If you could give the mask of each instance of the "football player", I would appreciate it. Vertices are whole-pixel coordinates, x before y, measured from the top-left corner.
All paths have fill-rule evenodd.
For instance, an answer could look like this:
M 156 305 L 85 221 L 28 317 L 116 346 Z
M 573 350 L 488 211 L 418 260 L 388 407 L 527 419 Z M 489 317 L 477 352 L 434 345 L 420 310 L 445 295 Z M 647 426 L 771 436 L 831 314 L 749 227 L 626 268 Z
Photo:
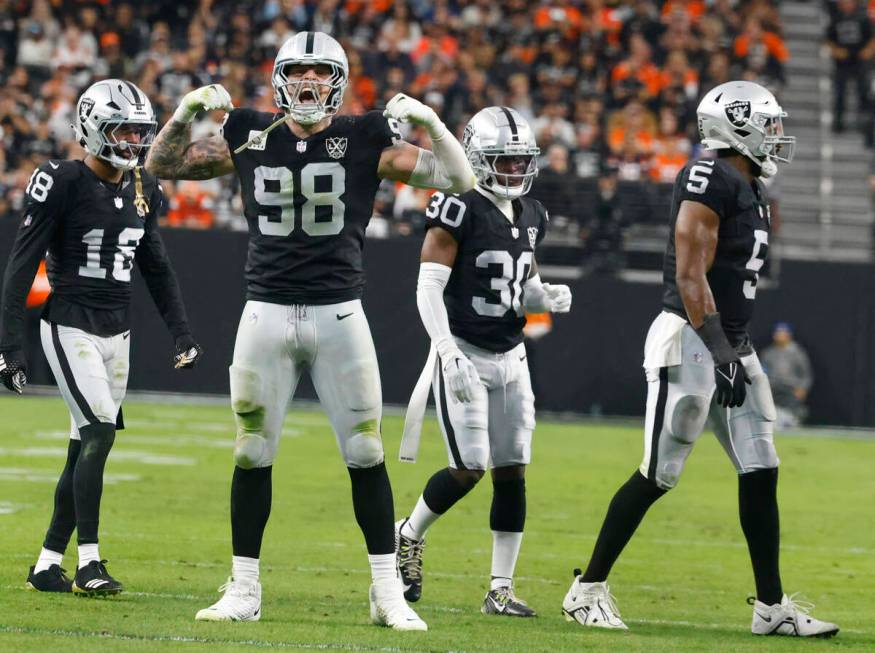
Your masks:
M 400 459 L 414 461 L 429 385 L 433 388 L 440 426 L 448 449 L 449 465 L 431 476 L 410 516 L 396 524 L 399 566 L 407 600 L 418 601 L 422 590 L 422 557 L 427 529 L 477 485 L 487 468 L 491 469 L 493 495 L 490 521 L 493 537 L 491 584 L 481 609 L 484 614 L 530 617 L 536 612 L 514 594 L 513 574 L 521 544 L 526 515 L 525 470 L 530 461 L 532 433 L 535 425 L 534 400 L 522 334 L 526 312 L 569 312 L 572 296 L 567 286 L 541 283 L 534 252 L 546 233 L 547 212 L 539 202 L 526 197 L 537 171 L 538 148 L 531 128 L 516 110 L 497 106 L 484 109 L 473 117 L 464 131 L 463 146 L 477 176 L 477 188 L 458 196 L 435 192 L 426 211 L 427 220 L 417 290 L 417 306 L 432 343 L 431 353 L 410 404 Z
M 753 602 L 752 633 L 760 635 L 829 636 L 838 633 L 838 626 L 812 618 L 807 607 L 784 594 L 779 571 L 779 519 L 776 492 L 779 465 L 773 441 L 774 405 L 769 384 L 748 335 L 760 271 L 766 260 L 771 225 L 769 207 L 761 177 L 774 176 L 778 162 L 790 163 L 796 140 L 783 134 L 782 118 L 787 115 L 769 91 L 755 83 L 734 80 L 711 89 L 698 105 L 698 126 L 704 148 L 717 151 L 717 157 L 690 161 L 676 178 L 664 266 L 663 310 L 652 323 L 645 342 L 644 365 L 648 387 L 643 462 L 612 499 L 587 569 L 581 574 L 579 569 L 562 605 L 566 616 L 584 626 L 625 629 L 606 583 L 610 570 L 650 506 L 677 483 L 687 459 L 709 416 L 714 432 L 738 473 L 740 521 L 750 554 L 756 586 L 756 598 Z
M 260 548 L 271 505 L 271 473 L 288 404 L 303 372 L 308 371 L 331 423 L 350 476 L 355 516 L 366 541 L 373 581 L 369 593 L 372 621 L 401 630 L 426 630 L 426 625 L 405 602 L 395 560 L 393 499 L 385 465 L 380 429 L 382 402 L 378 365 L 368 323 L 360 302 L 364 284 L 362 257 L 365 231 L 381 178 L 421 187 L 463 192 L 476 183 L 463 149 L 430 107 L 400 93 L 390 101 L 383 115 L 374 111 L 361 116 L 337 116 L 350 77 L 346 53 L 337 41 L 323 32 L 301 32 L 284 43 L 276 57 L 272 78 L 279 114 L 233 108 L 226 90 L 213 84 L 185 96 L 171 121 L 160 131 L 146 164 L 158 177 L 205 179 L 233 172 L 239 176 L 250 238 L 246 276 L 248 289 L 230 370 L 231 405 L 237 421 L 236 464 L 231 485 L 232 575 L 219 602 L 196 613 L 197 620 L 257 620 L 261 617 Z M 190 142 L 190 124 L 195 114 L 204 109 L 228 110 L 223 136 Z M 431 136 L 433 152 L 403 142 L 398 121 L 422 125 Z
M 26 383 L 26 362 L 22 353 L 23 322 L 26 297 L 37 269 L 45 255 L 52 290 L 42 315 L 41 334 L 43 349 L 71 415 L 71 435 L 66 462 L 55 491 L 53 516 L 37 564 L 30 568 L 26 586 L 34 590 L 104 595 L 122 592 L 122 584 L 110 576 L 98 550 L 98 525 L 104 466 L 117 432 L 123 425 L 121 409 L 129 374 L 131 271 L 135 260 L 176 345 L 175 367 L 192 367 L 202 351 L 191 335 L 178 284 L 156 225 L 164 200 L 159 182 L 139 166 L 156 133 L 154 112 L 146 95 L 129 81 L 110 79 L 94 83 L 77 101 L 75 136 L 87 153 L 84 160 L 47 161 L 35 170 L 27 187 L 23 217 L 4 277 L 0 345 L 0 378 L 7 388 L 21 394 Z M 78 541 L 78 568 L 72 582 L 61 568 L 62 557 L 75 527 Z

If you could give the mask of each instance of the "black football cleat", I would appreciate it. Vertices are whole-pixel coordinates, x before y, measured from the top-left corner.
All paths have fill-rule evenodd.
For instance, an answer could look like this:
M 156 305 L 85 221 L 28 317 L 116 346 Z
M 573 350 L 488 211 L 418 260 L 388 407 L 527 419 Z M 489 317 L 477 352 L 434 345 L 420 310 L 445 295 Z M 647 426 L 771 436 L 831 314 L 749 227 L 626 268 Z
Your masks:
M 422 588 L 422 556 L 425 545 L 424 539 L 418 541 L 401 534 L 401 528 L 407 519 L 396 522 L 396 547 L 398 568 L 404 591 L 404 598 L 409 602 L 416 602 L 421 598 Z
M 537 616 L 535 611 L 527 605 L 525 601 L 516 597 L 512 587 L 501 587 L 489 591 L 486 596 L 481 610 L 482 614 L 499 615 L 517 617 L 533 617 Z
M 93 561 L 84 567 L 78 569 L 72 584 L 73 593 L 83 596 L 106 596 L 122 593 L 123 587 L 121 583 L 108 574 L 105 564 L 106 560 L 100 561 Z
M 34 573 L 35 566 L 30 567 L 26 583 L 26 587 L 31 590 L 46 592 L 68 593 L 72 591 L 72 581 L 66 576 L 66 570 L 62 569 L 59 565 L 53 564 L 49 568 L 38 573 Z

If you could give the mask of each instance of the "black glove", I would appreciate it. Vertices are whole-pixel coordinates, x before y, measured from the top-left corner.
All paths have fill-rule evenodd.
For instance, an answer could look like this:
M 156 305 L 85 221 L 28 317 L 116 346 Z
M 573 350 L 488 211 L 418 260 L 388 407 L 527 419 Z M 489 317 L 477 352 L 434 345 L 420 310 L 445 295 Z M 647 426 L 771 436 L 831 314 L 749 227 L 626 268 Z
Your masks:
M 177 337 L 175 342 L 176 352 L 174 359 L 174 367 L 177 369 L 189 369 L 193 368 L 203 352 L 202 346 L 198 345 L 190 334 Z
M 751 383 L 740 360 L 715 366 L 715 377 L 716 387 L 715 394 L 718 404 L 723 407 L 738 407 L 743 404 L 746 396 L 746 385 Z
M 27 366 L 25 358 L 21 350 L 14 350 L 0 353 L 0 379 L 5 387 L 11 391 L 21 394 L 23 393 L 23 389 L 27 382 L 26 373 Z
M 715 367 L 715 379 L 716 387 L 715 394 L 718 404 L 723 407 L 737 407 L 742 405 L 746 396 L 746 386 L 750 381 L 736 351 L 730 344 L 722 327 L 719 313 L 713 313 L 705 316 L 703 325 L 695 330 L 711 353 Z

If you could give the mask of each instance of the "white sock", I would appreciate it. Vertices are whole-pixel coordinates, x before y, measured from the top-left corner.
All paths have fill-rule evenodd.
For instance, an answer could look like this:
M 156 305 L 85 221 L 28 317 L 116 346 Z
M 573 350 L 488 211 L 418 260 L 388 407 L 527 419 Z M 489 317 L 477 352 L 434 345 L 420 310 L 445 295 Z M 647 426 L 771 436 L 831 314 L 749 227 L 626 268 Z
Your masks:
M 259 580 L 259 558 L 254 558 L 239 556 L 232 556 L 232 576 L 235 581 L 242 581 L 256 584 Z
M 491 574 L 492 578 L 491 589 L 511 585 L 518 556 L 521 546 L 523 532 L 510 532 L 492 531 L 493 537 L 493 550 Z
M 371 569 L 373 583 L 398 577 L 396 554 L 391 554 L 380 554 L 376 555 L 368 554 L 368 558 Z
M 83 544 L 78 546 L 78 568 L 80 569 L 86 566 L 93 561 L 101 561 L 97 543 L 91 544 Z
M 427 505 L 422 494 L 418 500 L 416 505 L 410 516 L 402 527 L 401 532 L 405 536 L 418 541 L 423 539 L 428 529 L 441 515 L 433 512 Z
M 63 553 L 56 552 L 42 547 L 39 557 L 35 566 L 34 573 L 39 573 L 49 569 L 49 567 L 56 564 L 60 566 L 63 558 Z

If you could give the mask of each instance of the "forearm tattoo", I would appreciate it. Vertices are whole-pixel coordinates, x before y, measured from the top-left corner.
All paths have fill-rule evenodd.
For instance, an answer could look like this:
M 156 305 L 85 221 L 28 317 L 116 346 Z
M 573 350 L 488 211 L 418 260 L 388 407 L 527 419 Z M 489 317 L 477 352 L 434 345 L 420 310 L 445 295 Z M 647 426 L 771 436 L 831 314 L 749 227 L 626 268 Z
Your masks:
M 149 151 L 146 162 L 146 170 L 162 179 L 179 179 L 204 180 L 230 173 L 234 168 L 227 144 L 223 138 L 215 137 L 203 139 L 190 143 L 191 134 L 190 125 L 172 119 L 162 129 L 156 137 Z

